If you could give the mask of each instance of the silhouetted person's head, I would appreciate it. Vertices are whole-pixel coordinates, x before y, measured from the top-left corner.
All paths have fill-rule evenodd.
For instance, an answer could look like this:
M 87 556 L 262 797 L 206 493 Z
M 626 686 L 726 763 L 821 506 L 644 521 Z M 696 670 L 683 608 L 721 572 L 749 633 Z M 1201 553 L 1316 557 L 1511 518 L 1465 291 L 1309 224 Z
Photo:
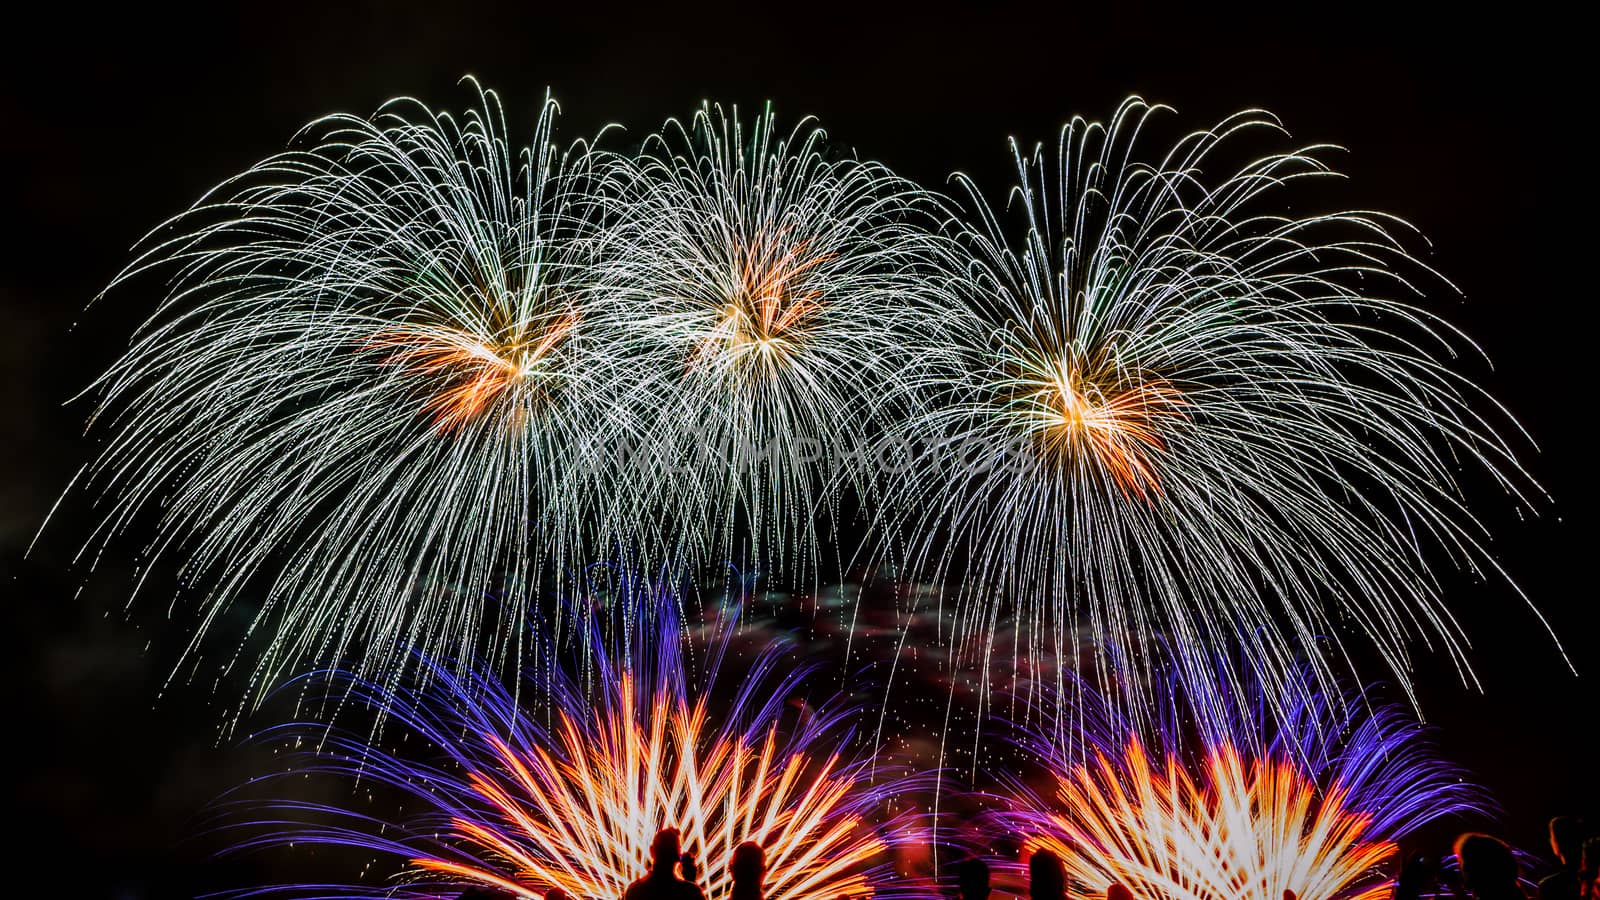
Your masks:
M 1551 848 L 1563 866 L 1569 868 L 1577 868 L 1582 856 L 1582 850 L 1586 834 L 1583 821 L 1575 817 L 1560 816 L 1550 819 L 1549 832 Z
M 747 841 L 740 844 L 734 849 L 730 863 L 729 869 L 733 884 L 731 893 L 734 900 L 760 900 L 763 894 L 763 884 L 766 867 L 764 850 L 755 842 Z
M 551 887 L 543 896 L 543 900 L 570 900 L 570 895 L 563 889 L 559 887 Z
M 1064 864 L 1058 855 L 1047 849 L 1041 849 L 1033 853 L 1029 861 L 1029 897 L 1033 900 L 1062 900 L 1065 895 L 1066 878 Z
M 1413 851 L 1401 864 L 1397 873 L 1391 900 L 1420 900 L 1424 893 L 1436 883 L 1436 870 L 1428 856 L 1418 851 Z
M 680 834 L 676 828 L 662 828 L 654 837 L 651 849 L 652 869 L 670 871 L 679 861 L 681 855 Z
M 1497 900 L 1501 898 L 1522 896 L 1518 884 L 1519 867 L 1511 850 L 1505 843 L 1488 835 L 1477 833 L 1465 833 L 1456 840 L 1454 850 L 1459 862 L 1464 885 L 1482 900 Z
M 971 856 L 957 865 L 957 884 L 961 900 L 987 900 L 991 892 L 990 867 L 981 859 Z

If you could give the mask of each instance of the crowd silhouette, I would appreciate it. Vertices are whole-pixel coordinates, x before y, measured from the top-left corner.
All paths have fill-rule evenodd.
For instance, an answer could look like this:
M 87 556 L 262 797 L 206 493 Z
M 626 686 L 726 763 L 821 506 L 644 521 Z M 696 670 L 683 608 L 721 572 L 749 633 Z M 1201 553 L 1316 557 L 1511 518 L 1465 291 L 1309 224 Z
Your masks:
M 1589 831 L 1581 818 L 1557 817 L 1549 825 L 1552 860 L 1549 873 L 1534 885 L 1511 847 L 1491 835 L 1473 832 L 1463 834 L 1452 844 L 1458 877 L 1452 878 L 1419 853 L 1406 858 L 1395 876 L 1390 900 L 1421 900 L 1425 898 L 1459 898 L 1463 900 L 1600 900 L 1600 836 Z M 683 850 L 679 830 L 665 827 L 654 836 L 648 872 L 629 885 L 619 900 L 707 900 L 699 883 L 700 867 L 692 854 Z M 735 848 L 727 866 L 732 881 L 728 900 L 765 900 L 766 859 L 762 847 L 748 840 Z M 1027 862 L 1028 900 L 1070 900 L 1064 861 L 1052 851 L 1045 848 L 1032 853 Z M 989 900 L 992 892 L 991 867 L 980 857 L 967 857 L 953 864 L 955 900 Z M 517 895 L 476 886 L 459 895 L 457 900 L 509 900 Z M 1135 894 L 1125 885 L 1110 884 L 1104 900 L 1171 900 L 1163 897 Z M 558 886 L 544 892 L 541 900 L 574 900 Z M 1293 891 L 1285 891 L 1282 900 L 1299 900 Z

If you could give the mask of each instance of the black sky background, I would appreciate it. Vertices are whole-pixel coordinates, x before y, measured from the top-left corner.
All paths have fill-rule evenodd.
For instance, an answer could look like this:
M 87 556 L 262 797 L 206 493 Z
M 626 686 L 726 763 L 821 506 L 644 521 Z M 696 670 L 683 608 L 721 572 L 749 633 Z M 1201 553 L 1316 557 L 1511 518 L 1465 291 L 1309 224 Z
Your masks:
M 1294 15 L 1179 9 L 1014 5 L 968 10 L 791 2 L 783 5 L 635 11 L 600 3 L 459 7 L 370 3 L 334 9 L 261 4 L 230 9 L 113 11 L 67 2 L 7 12 L 0 150 L 6 180 L 0 328 L 4 429 L 0 450 L 0 563 L 3 567 L 3 739 L 9 755 L 7 823 L 23 830 L 6 863 L 25 882 L 59 872 L 70 897 L 177 897 L 251 876 L 248 868 L 214 864 L 195 817 L 212 798 L 260 769 L 262 758 L 215 742 L 221 708 L 206 683 L 180 684 L 156 699 L 191 619 L 154 593 L 125 617 L 129 553 L 87 583 L 67 565 L 88 520 L 71 502 L 30 558 L 22 553 L 58 494 L 92 449 L 80 435 L 88 404 L 64 404 L 112 361 L 156 296 L 126 291 L 83 313 L 141 235 L 216 183 L 282 147 L 304 122 L 333 110 L 366 115 L 387 98 L 408 93 L 442 109 L 471 102 L 457 80 L 470 72 L 504 96 L 515 134 L 526 136 L 547 85 L 561 103 L 564 141 L 622 122 L 637 137 L 708 98 L 752 109 L 770 97 L 784 121 L 815 113 L 835 139 L 930 186 L 960 168 L 997 189 L 1008 175 L 1005 138 L 1048 142 L 1071 114 L 1104 117 L 1130 92 L 1177 106 L 1184 125 L 1198 127 L 1240 107 L 1261 106 L 1280 114 L 1297 141 L 1345 145 L 1345 203 L 1401 214 L 1433 241 L 1432 263 L 1462 288 L 1464 299 L 1436 293 L 1431 303 L 1484 347 L 1495 368 L 1467 358 L 1462 364 L 1516 414 L 1540 449 L 1524 459 L 1552 498 L 1529 520 L 1492 491 L 1472 495 L 1498 538 L 1492 552 L 1554 626 L 1582 677 L 1572 677 L 1544 629 L 1505 583 L 1446 576 L 1452 603 L 1472 637 L 1481 691 L 1465 689 L 1447 660 L 1425 657 L 1418 682 L 1447 754 L 1476 772 L 1507 808 L 1500 833 L 1537 849 L 1543 820 L 1556 812 L 1600 813 L 1596 782 L 1595 623 L 1589 434 L 1594 430 L 1593 239 L 1591 48 L 1582 28 L 1527 4 L 1489 14 L 1300 7 Z

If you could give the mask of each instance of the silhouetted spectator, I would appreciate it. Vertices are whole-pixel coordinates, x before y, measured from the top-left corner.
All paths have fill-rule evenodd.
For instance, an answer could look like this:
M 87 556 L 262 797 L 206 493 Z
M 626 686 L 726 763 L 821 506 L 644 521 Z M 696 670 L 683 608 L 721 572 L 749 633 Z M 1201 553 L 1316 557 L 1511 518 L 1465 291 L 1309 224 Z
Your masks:
M 765 858 L 763 849 L 755 842 L 747 841 L 738 845 L 733 852 L 730 864 L 730 874 L 732 879 L 731 900 L 763 900 L 764 892 Z
M 652 843 L 651 853 L 652 861 L 649 873 L 628 886 L 622 900 L 705 900 L 704 894 L 698 886 L 680 879 L 675 871 L 681 857 L 679 831 L 673 828 L 664 828 L 657 833 Z
M 1465 833 L 1456 840 L 1454 850 L 1459 862 L 1463 883 L 1476 900 L 1527 900 L 1518 883 L 1519 868 L 1512 851 L 1504 842 L 1485 834 Z
M 1059 856 L 1047 849 L 1041 849 L 1033 853 L 1029 861 L 1029 900 L 1065 900 L 1066 875 L 1063 863 Z
M 543 900 L 570 900 L 570 895 L 563 889 L 559 887 L 551 887 L 543 896 Z
M 1600 900 L 1600 836 L 1588 838 L 1584 845 L 1581 858 L 1579 877 L 1580 885 L 1580 897 L 1584 900 Z
M 1579 866 L 1581 861 L 1585 832 L 1582 820 L 1573 817 L 1559 816 L 1549 820 L 1550 845 L 1558 864 L 1558 870 L 1539 882 L 1539 900 L 1578 900 L 1580 895 Z
M 1434 885 L 1434 867 L 1428 858 L 1420 852 L 1413 852 L 1402 864 L 1395 880 L 1395 885 L 1391 896 L 1393 900 L 1420 900 L 1426 890 Z
M 684 881 L 694 884 L 698 884 L 700 873 L 699 866 L 692 853 L 684 852 L 680 857 L 679 868 Z
M 1130 889 L 1119 883 L 1114 883 L 1109 886 L 1106 896 L 1106 900 L 1134 900 L 1134 897 Z
M 955 865 L 957 893 L 960 900 L 988 900 L 992 890 L 989 866 L 981 859 L 974 857 L 968 857 Z

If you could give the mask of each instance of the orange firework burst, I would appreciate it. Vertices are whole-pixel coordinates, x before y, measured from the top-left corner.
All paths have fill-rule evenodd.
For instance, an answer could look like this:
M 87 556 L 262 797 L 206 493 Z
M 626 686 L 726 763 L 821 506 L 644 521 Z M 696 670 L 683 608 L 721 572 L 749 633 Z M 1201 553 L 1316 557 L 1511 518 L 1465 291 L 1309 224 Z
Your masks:
M 1193 776 L 1173 753 L 1158 765 L 1135 737 L 1118 760 L 1097 752 L 1093 761 L 1058 776 L 1061 810 L 1038 817 L 1044 835 L 1031 841 L 1031 849 L 1049 849 L 1064 860 L 1070 876 L 1096 897 L 1103 897 L 1112 883 L 1126 885 L 1139 900 L 1281 900 L 1289 890 L 1302 900 L 1375 900 L 1387 896 L 1388 886 L 1380 871 L 1397 851 L 1393 842 L 1371 839 L 1372 818 L 1349 807 L 1349 791 L 1337 784 L 1322 790 L 1286 758 L 1248 758 L 1231 744 L 1213 748 Z
M 490 866 L 437 857 L 413 858 L 417 867 L 522 892 L 560 887 L 575 898 L 615 898 L 647 868 L 651 840 L 659 827 L 679 828 L 686 850 L 706 863 L 705 887 L 709 896 L 724 896 L 731 886 L 729 864 L 734 848 L 746 840 L 761 844 L 767 855 L 766 897 L 772 900 L 829 900 L 872 896 L 864 870 L 887 848 L 857 814 L 846 810 L 855 779 L 838 774 L 838 755 L 819 762 L 800 752 L 782 752 L 775 724 L 755 743 L 746 735 L 721 735 L 710 741 L 706 701 L 686 705 L 678 698 L 660 694 L 646 707 L 636 707 L 637 687 L 626 675 L 619 686 L 619 709 L 649 708 L 642 720 L 614 715 L 587 722 L 562 709 L 553 735 L 557 746 L 516 751 L 499 738 L 489 737 L 494 767 L 470 772 L 471 789 L 495 814 L 497 821 L 457 816 L 452 820 L 455 836 Z
M 328 895 L 358 900 L 428 900 L 487 885 L 526 898 L 560 888 L 575 900 L 614 900 L 649 869 L 651 841 L 661 828 L 675 828 L 701 868 L 695 880 L 712 899 L 730 895 L 734 850 L 752 841 L 765 851 L 764 897 L 768 900 L 903 900 L 926 894 L 916 878 L 888 879 L 894 846 L 929 844 L 927 823 L 904 795 L 934 787 L 932 775 L 905 772 L 852 743 L 855 708 L 839 697 L 812 702 L 816 664 L 796 660 L 785 642 L 742 648 L 737 682 L 719 683 L 717 673 L 738 631 L 737 615 L 719 615 L 691 634 L 682 627 L 673 593 L 624 578 L 561 636 L 535 632 L 529 637 L 551 651 L 580 650 L 571 664 L 524 670 L 525 681 L 511 686 L 484 672 L 460 674 L 441 661 L 424 660 L 427 677 L 419 687 L 374 683 L 347 671 L 322 674 L 330 693 L 379 707 L 409 738 L 406 754 L 376 746 L 371 737 L 286 726 L 266 735 L 309 750 L 292 750 L 284 773 L 312 773 L 350 782 L 369 797 L 359 808 L 283 801 L 265 824 L 266 831 L 238 845 L 239 849 L 309 843 L 364 849 L 393 864 L 395 880 L 378 887 L 352 886 Z M 305 886 L 283 885 L 281 891 L 304 897 Z
M 995 815 L 1007 832 L 1028 835 L 1028 850 L 1050 850 L 1062 860 L 1079 896 L 1103 899 L 1114 883 L 1129 888 L 1135 900 L 1284 900 L 1290 891 L 1300 900 L 1378 900 L 1388 897 L 1387 871 L 1401 840 L 1445 816 L 1488 813 L 1485 798 L 1460 769 L 1439 758 L 1427 730 L 1408 709 L 1362 691 L 1333 696 L 1315 688 L 1311 670 L 1301 670 L 1284 706 L 1276 710 L 1265 701 L 1269 683 L 1248 677 L 1239 688 L 1220 697 L 1179 683 L 1171 667 L 1152 698 L 1153 709 L 1131 710 L 1120 695 L 1110 695 L 1070 674 L 1054 699 L 1058 715 L 1021 727 L 1021 745 L 1037 756 L 1051 776 L 1048 795 L 1015 780 L 1015 803 Z
M 1089 460 L 1101 467 L 1128 497 L 1145 498 L 1152 492 L 1160 494 L 1160 481 L 1149 452 L 1164 449 L 1160 420 L 1182 416 L 1183 394 L 1160 380 L 1122 385 L 1117 378 L 1089 378 L 1078 364 L 1063 359 L 1031 366 L 1017 382 L 1018 396 L 1013 404 L 1050 451 L 1072 460 Z
M 529 391 L 525 401 L 529 405 L 547 397 L 551 384 L 558 376 L 551 359 L 578 322 L 577 312 L 567 311 L 535 325 L 507 329 L 511 336 L 504 339 L 488 339 L 466 331 L 442 327 L 406 327 L 382 331 L 371 341 L 374 346 L 399 348 L 387 360 L 425 378 L 438 380 L 443 385 L 425 403 L 423 409 L 434 416 L 435 425 L 442 434 L 458 430 L 519 389 Z
M 763 231 L 740 249 L 738 280 L 712 329 L 700 340 L 691 364 L 713 366 L 724 371 L 740 365 L 768 368 L 784 360 L 804 337 L 807 323 L 821 308 L 821 290 L 802 285 L 805 274 L 832 258 L 830 254 L 810 254 L 808 240 L 786 243 L 781 229 L 773 235 Z

